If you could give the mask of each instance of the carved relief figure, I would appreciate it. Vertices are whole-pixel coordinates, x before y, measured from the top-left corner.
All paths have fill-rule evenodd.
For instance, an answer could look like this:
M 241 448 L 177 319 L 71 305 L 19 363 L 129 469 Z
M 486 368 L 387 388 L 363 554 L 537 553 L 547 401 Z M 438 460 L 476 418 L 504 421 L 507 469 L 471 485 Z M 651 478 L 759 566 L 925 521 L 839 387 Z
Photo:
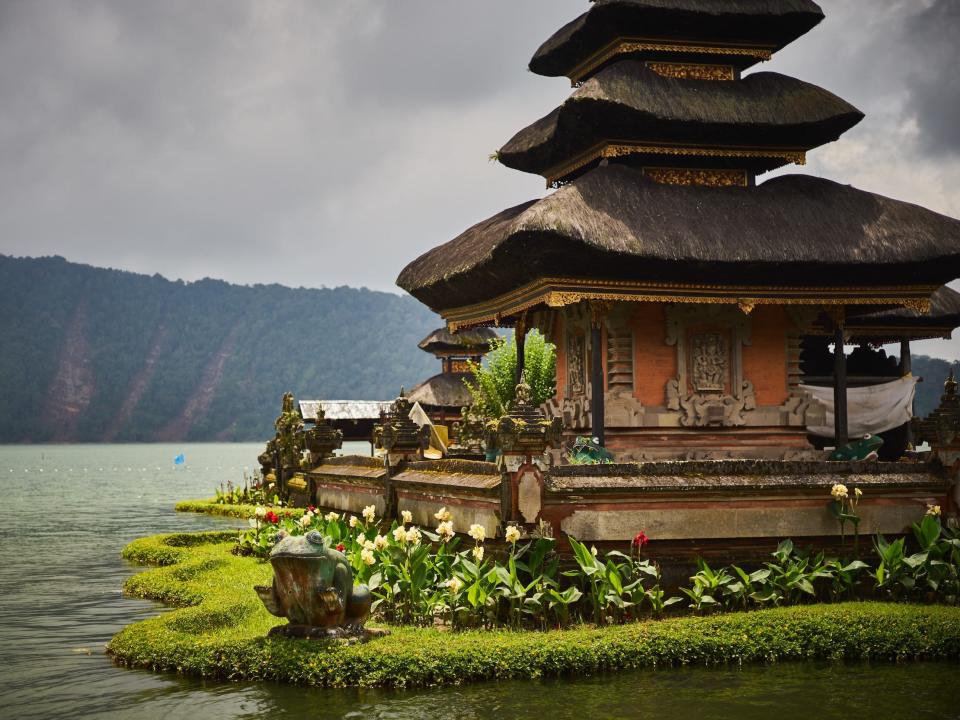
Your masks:
M 704 333 L 693 336 L 692 378 L 694 389 L 699 392 L 722 392 L 725 388 L 728 373 L 729 361 L 726 341 L 720 333 Z
M 584 336 L 573 332 L 567 332 L 567 379 L 569 395 L 583 395 L 585 390 L 585 341 Z

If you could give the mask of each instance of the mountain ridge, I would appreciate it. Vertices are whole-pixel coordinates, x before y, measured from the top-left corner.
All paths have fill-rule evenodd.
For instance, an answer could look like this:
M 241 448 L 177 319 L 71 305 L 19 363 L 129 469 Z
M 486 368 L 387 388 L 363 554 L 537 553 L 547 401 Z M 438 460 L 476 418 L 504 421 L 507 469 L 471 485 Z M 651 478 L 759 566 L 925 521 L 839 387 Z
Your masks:
M 62 257 L 20 258 L 0 255 L 0 370 L 0 442 L 137 442 L 167 440 L 258 440 L 268 436 L 283 392 L 291 390 L 299 397 L 319 399 L 392 399 L 403 385 L 410 387 L 436 372 L 437 360 L 419 350 L 416 344 L 442 321 L 411 297 L 359 288 L 290 288 L 278 284 L 236 285 L 210 278 L 189 282 L 69 262 Z

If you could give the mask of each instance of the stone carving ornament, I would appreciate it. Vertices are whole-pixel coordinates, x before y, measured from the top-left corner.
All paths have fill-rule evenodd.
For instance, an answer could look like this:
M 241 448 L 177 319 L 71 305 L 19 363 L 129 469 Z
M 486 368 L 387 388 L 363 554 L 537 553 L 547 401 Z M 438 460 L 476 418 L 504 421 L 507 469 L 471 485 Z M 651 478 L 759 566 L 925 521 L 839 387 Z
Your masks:
M 270 553 L 270 562 L 275 574 L 271 585 L 254 588 L 270 614 L 288 619 L 290 624 L 274 627 L 269 634 L 291 637 L 326 639 L 365 640 L 385 633 L 363 628 L 372 607 L 372 596 L 366 585 L 353 585 L 353 576 L 350 564 L 344 554 L 326 546 L 320 533 L 314 529 L 305 536 L 288 536 L 281 539 Z
M 728 350 L 725 338 L 719 333 L 702 333 L 694 336 L 693 341 L 692 374 L 693 386 L 698 392 L 722 392 L 726 387 L 729 365 Z
M 666 408 L 680 413 L 680 424 L 685 427 L 737 427 L 746 425 L 744 413 L 756 409 L 756 401 L 752 383 L 742 377 L 742 346 L 751 344 L 750 318 L 736 307 L 689 305 L 672 305 L 667 308 L 667 331 L 665 343 L 677 347 L 678 377 L 668 381 L 666 388 Z M 689 334 L 690 326 L 710 326 L 718 329 Z M 729 382 L 730 394 L 725 393 Z
M 583 395 L 585 391 L 585 339 L 582 334 L 575 332 L 567 332 L 567 372 L 568 396 L 576 396 Z

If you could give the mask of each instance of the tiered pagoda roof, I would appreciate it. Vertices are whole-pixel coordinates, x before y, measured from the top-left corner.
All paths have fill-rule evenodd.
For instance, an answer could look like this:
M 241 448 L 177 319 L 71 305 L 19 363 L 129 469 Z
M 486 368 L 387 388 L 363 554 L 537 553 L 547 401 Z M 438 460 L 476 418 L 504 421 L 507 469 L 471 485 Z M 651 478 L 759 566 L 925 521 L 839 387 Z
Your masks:
M 862 113 L 824 89 L 782 75 L 764 72 L 741 78 L 741 71 L 805 33 L 823 18 L 820 8 L 809 0 L 595 0 L 590 11 L 552 37 L 533 58 L 530 69 L 545 75 L 567 74 L 580 85 L 556 111 L 517 134 L 497 155 L 504 165 L 545 176 L 558 190 L 544 198 L 503 211 L 409 264 L 397 283 L 444 316 L 454 328 L 493 322 L 508 323 L 521 312 L 538 306 L 556 307 L 591 299 L 738 303 L 747 310 L 761 303 L 824 304 L 879 308 L 901 306 L 927 311 L 931 294 L 960 274 L 960 222 L 909 204 L 802 174 L 780 177 L 756 186 L 756 175 L 789 162 L 803 163 L 807 152 L 835 139 L 862 119 Z
M 790 163 L 804 164 L 806 151 L 835 140 L 864 117 L 860 111 L 822 88 L 776 73 L 757 73 L 737 82 L 680 81 L 660 75 L 640 60 L 623 60 L 605 68 L 583 84 L 563 105 L 516 135 L 499 152 L 500 162 L 511 168 L 545 176 L 550 184 L 568 180 L 603 158 L 632 156 L 643 165 L 675 164 L 684 157 L 695 167 L 704 166 L 746 169 L 752 173 L 768 171 Z M 741 171 L 737 184 L 748 185 L 749 174 Z
M 489 352 L 492 342 L 499 337 L 495 330 L 485 327 L 454 333 L 444 326 L 432 332 L 419 343 L 418 347 L 422 350 L 440 357 L 444 355 L 481 356 Z
M 562 28 L 543 44 L 530 62 L 530 71 L 547 76 L 568 76 L 576 83 L 610 62 L 624 56 L 636 56 L 667 61 L 693 62 L 702 61 L 715 62 L 719 59 L 734 66 L 738 71 L 764 60 L 817 25 L 824 17 L 822 10 L 811 0 L 594 0 L 591 9 Z
M 433 354 L 443 361 L 443 371 L 416 386 L 408 396 L 410 401 L 431 409 L 445 409 L 457 412 L 472 402 L 464 381 L 472 377 L 464 361 L 468 359 L 477 362 L 490 350 L 492 342 L 500 336 L 492 328 L 483 327 L 454 333 L 446 328 L 436 329 L 419 343 L 420 349 Z

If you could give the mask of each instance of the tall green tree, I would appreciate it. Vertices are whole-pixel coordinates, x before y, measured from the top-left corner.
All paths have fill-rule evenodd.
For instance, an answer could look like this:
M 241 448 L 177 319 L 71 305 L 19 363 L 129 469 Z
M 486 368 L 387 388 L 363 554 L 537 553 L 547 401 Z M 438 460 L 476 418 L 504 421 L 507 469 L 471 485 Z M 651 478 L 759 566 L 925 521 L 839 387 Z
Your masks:
M 494 341 L 491 349 L 482 364 L 471 363 L 473 379 L 464 381 L 471 395 L 474 411 L 485 418 L 499 418 L 507 412 L 515 398 L 516 389 L 517 347 L 515 337 L 511 336 Z M 526 383 L 530 386 L 533 403 L 538 405 L 554 397 L 556 389 L 556 348 L 537 332 L 533 331 L 527 334 L 524 345 L 524 375 Z

